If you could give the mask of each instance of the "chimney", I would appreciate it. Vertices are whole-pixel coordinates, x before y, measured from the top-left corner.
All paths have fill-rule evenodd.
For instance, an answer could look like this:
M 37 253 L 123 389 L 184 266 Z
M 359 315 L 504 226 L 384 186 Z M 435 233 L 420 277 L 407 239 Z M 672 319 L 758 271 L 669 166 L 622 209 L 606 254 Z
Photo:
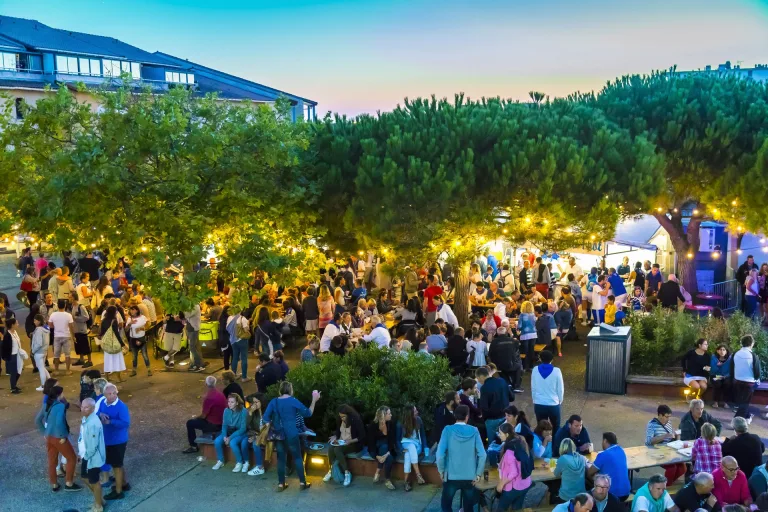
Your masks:
M 711 65 L 706 65 L 705 70 L 706 71 L 711 71 Z

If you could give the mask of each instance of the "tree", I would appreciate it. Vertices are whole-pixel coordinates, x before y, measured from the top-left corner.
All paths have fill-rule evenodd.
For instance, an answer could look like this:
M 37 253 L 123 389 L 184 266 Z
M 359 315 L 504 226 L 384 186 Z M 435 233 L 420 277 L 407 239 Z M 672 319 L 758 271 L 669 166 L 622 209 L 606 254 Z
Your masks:
M 766 84 L 726 74 L 705 72 L 681 74 L 672 69 L 668 72 L 657 72 L 647 76 L 625 76 L 609 84 L 597 94 L 575 95 L 569 99 L 602 110 L 607 118 L 630 131 L 633 136 L 645 136 L 654 144 L 665 161 L 662 192 L 657 196 L 640 198 L 627 195 L 627 211 L 651 213 L 667 232 L 675 249 L 685 287 L 693 295 L 697 294 L 696 265 L 693 256 L 699 249 L 699 227 L 705 220 L 726 221 L 733 232 L 762 231 L 768 226 L 768 206 L 764 200 L 768 185 L 768 169 L 765 165 L 766 139 L 768 132 L 768 91 Z
M 445 251 L 454 266 L 457 287 L 454 308 L 460 320 L 468 318 L 468 266 L 483 242 L 500 236 L 541 241 L 544 247 L 569 246 L 611 236 L 622 213 L 615 200 L 626 192 L 641 197 L 659 193 L 657 183 L 661 176 L 661 159 L 654 154 L 654 148 L 642 137 L 634 137 L 608 123 L 598 110 L 563 100 L 534 107 L 493 99 L 472 102 L 459 95 L 454 102 L 418 99 L 387 113 L 359 118 L 354 122 L 333 123 L 328 119 L 318 129 L 322 132 L 312 140 L 321 146 L 313 151 L 316 175 L 326 172 L 333 178 L 325 184 L 328 208 L 338 210 L 344 204 L 344 228 L 368 248 L 393 251 L 391 257 L 433 259 Z
M 101 108 L 79 102 L 65 86 L 30 105 L 21 123 L 13 120 L 7 112 L 0 122 L 0 142 L 8 149 L 0 158 L 0 179 L 5 185 L 5 205 L 21 233 L 33 234 L 58 248 L 108 248 L 113 255 L 146 256 L 155 264 L 143 267 L 145 280 L 154 270 L 154 287 L 187 297 L 185 304 L 198 300 L 202 277 L 190 275 L 206 254 L 239 251 L 240 265 L 229 266 L 245 282 L 254 266 L 246 271 L 246 264 L 260 264 L 303 244 L 316 222 L 305 206 L 317 200 L 313 184 L 300 175 L 299 157 L 308 145 L 306 124 L 291 122 L 286 103 L 280 99 L 275 105 L 235 104 L 220 100 L 215 96 L 198 97 L 190 90 L 178 87 L 159 95 L 123 87 L 88 91 Z M 179 284 L 160 271 L 170 262 L 179 262 L 185 270 L 185 277 Z M 260 242 L 257 253 L 237 249 L 242 244 L 252 244 L 255 236 Z

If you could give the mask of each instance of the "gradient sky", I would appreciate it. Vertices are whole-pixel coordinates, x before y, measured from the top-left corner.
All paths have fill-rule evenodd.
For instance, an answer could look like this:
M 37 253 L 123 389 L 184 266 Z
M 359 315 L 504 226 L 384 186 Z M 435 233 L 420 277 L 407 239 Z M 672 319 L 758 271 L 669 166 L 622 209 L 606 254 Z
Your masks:
M 463 0 L 372 0 L 368 1 L 250 0 L 0 0 L 0 14 L 35 19 L 52 27 L 112 36 L 149 51 L 162 51 L 318 101 L 318 116 L 330 111 L 351 115 L 391 109 L 406 97 L 428 96 L 449 97 L 460 91 L 471 97 L 492 96 L 525 100 L 530 89 L 561 97 L 576 90 L 598 90 L 606 81 L 626 73 L 643 73 L 676 65 L 681 69 L 696 69 L 730 60 L 748 65 L 768 62 L 768 0 Z

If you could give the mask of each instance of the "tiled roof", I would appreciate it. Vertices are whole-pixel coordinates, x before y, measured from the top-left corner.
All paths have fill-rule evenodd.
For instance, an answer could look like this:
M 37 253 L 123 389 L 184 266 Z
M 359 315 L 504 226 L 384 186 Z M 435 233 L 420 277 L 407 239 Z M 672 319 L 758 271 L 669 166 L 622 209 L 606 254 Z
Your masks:
M 10 39 L 0 36 L 0 50 L 11 50 L 22 51 L 26 50 L 24 46 Z
M 36 21 L 5 16 L 0 16 L 0 37 L 20 43 L 30 51 L 42 51 L 47 50 L 119 58 L 144 63 L 165 65 L 169 64 L 153 54 L 113 38 L 53 28 Z

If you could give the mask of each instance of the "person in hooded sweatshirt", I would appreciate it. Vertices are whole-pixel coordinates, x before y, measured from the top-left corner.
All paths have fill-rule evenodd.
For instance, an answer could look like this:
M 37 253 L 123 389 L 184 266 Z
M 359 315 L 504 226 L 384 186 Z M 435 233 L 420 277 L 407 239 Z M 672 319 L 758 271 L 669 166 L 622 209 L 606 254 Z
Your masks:
M 562 374 L 560 369 L 552 365 L 553 353 L 548 350 L 543 350 L 539 355 L 541 363 L 532 370 L 531 383 L 532 400 L 534 404 L 534 411 L 537 422 L 546 419 L 550 421 L 555 432 L 560 428 L 561 406 L 564 396 L 564 386 Z
M 558 496 L 562 501 L 567 501 L 573 498 L 578 494 L 586 492 L 585 485 L 586 458 L 578 452 L 575 444 L 570 438 L 566 438 L 561 443 L 559 449 L 560 456 L 557 460 L 557 464 L 554 471 L 554 476 L 561 478 L 561 484 Z
M 462 492 L 463 510 L 474 510 L 474 506 L 479 500 L 479 491 L 474 485 L 481 477 L 485 466 L 486 454 L 479 432 L 476 428 L 467 424 L 470 409 L 464 405 L 458 405 L 453 413 L 457 422 L 444 428 L 438 445 L 436 457 L 437 468 L 443 482 L 441 505 L 442 512 L 451 512 L 453 499 L 457 490 Z

